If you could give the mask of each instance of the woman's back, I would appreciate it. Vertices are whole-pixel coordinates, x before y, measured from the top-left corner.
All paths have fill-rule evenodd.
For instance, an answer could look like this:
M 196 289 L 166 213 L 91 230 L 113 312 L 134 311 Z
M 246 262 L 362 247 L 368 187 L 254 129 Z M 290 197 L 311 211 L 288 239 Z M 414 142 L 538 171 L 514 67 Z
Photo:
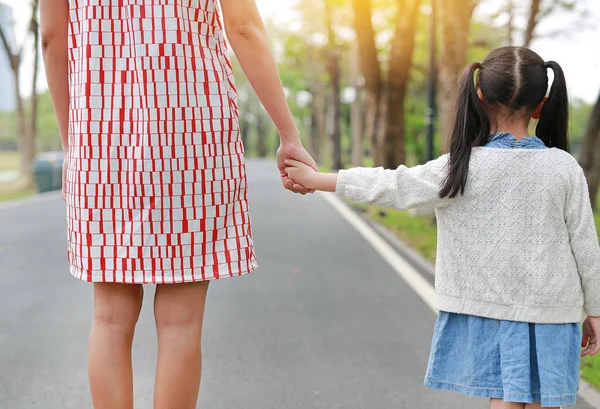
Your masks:
M 161 108 L 196 108 L 193 115 L 200 114 L 202 119 L 231 119 L 235 109 L 235 91 L 231 66 L 226 54 L 227 48 L 218 10 L 214 0 L 166 0 L 158 2 L 154 0 L 123 0 L 116 2 L 103 1 L 107 5 L 95 5 L 98 1 L 84 0 L 70 0 L 70 22 L 69 27 L 71 84 L 75 107 L 82 109 L 140 109 L 156 111 Z M 173 119 L 189 119 L 190 113 L 172 111 Z M 148 118 L 136 118 L 149 122 Z M 203 111 L 197 108 L 208 108 Z
M 70 105 L 68 193 L 70 254 L 73 275 L 88 281 L 111 281 L 135 283 L 168 283 L 197 281 L 247 273 L 256 267 L 249 221 L 243 146 L 240 138 L 234 81 L 216 0 L 70 0 L 69 43 Z

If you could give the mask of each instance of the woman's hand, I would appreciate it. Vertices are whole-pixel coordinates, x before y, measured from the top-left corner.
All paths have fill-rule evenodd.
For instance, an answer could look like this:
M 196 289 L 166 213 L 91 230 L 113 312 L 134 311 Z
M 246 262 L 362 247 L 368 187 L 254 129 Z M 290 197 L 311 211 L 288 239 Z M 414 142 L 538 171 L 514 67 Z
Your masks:
M 600 317 L 588 317 L 584 320 L 583 327 L 583 331 L 582 348 L 586 348 L 582 351 L 581 356 L 592 356 L 599 352 L 600 348 Z
M 312 193 L 315 191 L 308 188 L 300 183 L 295 182 L 290 179 L 286 171 L 286 160 L 296 160 L 309 165 L 313 169 L 317 172 L 318 168 L 316 163 L 310 155 L 304 148 L 300 141 L 293 143 L 282 143 L 277 152 L 277 163 L 284 187 L 287 189 L 300 194 Z

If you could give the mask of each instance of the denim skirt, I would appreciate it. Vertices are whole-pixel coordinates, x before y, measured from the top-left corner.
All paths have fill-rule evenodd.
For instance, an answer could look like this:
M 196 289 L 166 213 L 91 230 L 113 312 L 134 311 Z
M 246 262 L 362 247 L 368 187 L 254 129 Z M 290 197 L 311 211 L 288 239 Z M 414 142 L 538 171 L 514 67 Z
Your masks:
M 445 312 L 440 312 L 435 326 L 425 385 L 432 388 L 457 392 L 467 395 L 501 399 L 508 402 L 529 403 L 540 402 L 543 407 L 558 407 L 576 403 L 580 376 L 581 328 L 579 323 L 565 324 L 536 324 L 498 320 Z

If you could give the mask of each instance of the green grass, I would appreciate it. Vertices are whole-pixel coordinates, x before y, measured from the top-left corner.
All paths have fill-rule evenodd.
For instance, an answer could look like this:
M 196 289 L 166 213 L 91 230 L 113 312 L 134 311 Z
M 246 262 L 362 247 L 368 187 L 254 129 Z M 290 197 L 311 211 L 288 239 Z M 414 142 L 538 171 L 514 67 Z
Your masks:
M 436 226 L 432 220 L 413 217 L 406 211 L 402 211 L 372 208 L 366 206 L 354 205 L 367 213 L 370 217 L 388 228 L 392 231 L 401 239 L 430 261 L 435 261 L 435 257 L 437 234 Z M 600 354 L 593 357 L 586 357 L 581 360 L 581 378 L 600 391 Z M 600 210 L 595 216 L 596 228 L 600 237 Z M 598 209 L 600 209 L 600 197 Z
M 591 385 L 592 385 L 598 390 L 600 390 L 600 356 L 597 355 L 593 357 L 586 357 L 582 358 L 581 365 L 581 378 Z
M 21 161 L 18 152 L 10 151 L 0 151 L 0 172 L 9 171 L 15 171 L 19 170 Z
M 435 262 L 437 242 L 437 229 L 434 220 L 414 217 L 410 215 L 408 211 L 403 211 L 387 209 L 382 209 L 357 205 L 353 205 L 362 209 L 374 220 L 385 226 L 397 235 L 401 239 L 431 262 Z
M 22 198 L 33 194 L 35 190 L 25 188 L 21 180 L 15 180 L 17 181 L 0 182 L 0 202 L 5 201 Z M 21 160 L 18 152 L 8 151 L 0 151 L 0 172 L 5 172 L 18 171 L 20 168 Z

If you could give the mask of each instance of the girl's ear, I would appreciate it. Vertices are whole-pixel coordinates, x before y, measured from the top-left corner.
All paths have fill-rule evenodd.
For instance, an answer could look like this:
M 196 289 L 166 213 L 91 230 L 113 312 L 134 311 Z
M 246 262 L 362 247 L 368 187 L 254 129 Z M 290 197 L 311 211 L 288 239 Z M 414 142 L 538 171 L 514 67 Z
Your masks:
M 477 94 L 479 98 L 482 102 L 485 101 L 485 97 L 484 97 L 482 92 L 480 88 L 478 86 L 477 90 Z
M 548 99 L 547 97 L 544 97 L 543 101 L 540 103 L 533 113 L 532 116 L 533 119 L 537 120 L 540 118 L 542 110 L 544 105 Z

